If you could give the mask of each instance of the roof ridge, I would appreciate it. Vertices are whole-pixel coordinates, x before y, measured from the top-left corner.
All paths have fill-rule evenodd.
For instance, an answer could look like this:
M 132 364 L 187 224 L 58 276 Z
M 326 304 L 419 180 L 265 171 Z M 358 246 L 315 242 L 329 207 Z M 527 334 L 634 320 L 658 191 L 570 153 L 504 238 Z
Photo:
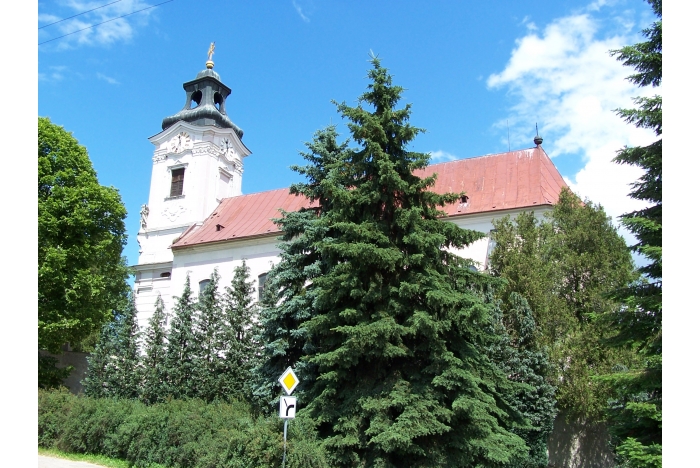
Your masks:
M 276 189 L 272 189 L 244 194 L 238 195 L 233 196 L 222 199 L 222 201 L 230 199 L 256 195 L 284 190 L 288 190 L 292 187 L 281 187 Z M 298 194 L 294 194 L 288 193 L 291 195 L 297 195 L 298 197 Z
M 467 160 L 472 160 L 490 157 L 506 155 L 506 154 L 515 153 L 523 151 L 527 151 L 536 149 L 536 147 L 531 147 L 527 148 L 519 149 L 497 153 L 493 153 L 482 155 L 466 157 L 432 164 L 429 164 L 426 168 L 439 165 L 446 164 L 454 163 Z
M 536 149 L 536 147 L 530 147 L 532 148 L 527 148 L 509 151 L 498 153 L 494 153 L 483 155 L 462 158 L 438 163 L 430 164 L 423 169 L 444 164 L 454 163 L 466 160 L 473 160 L 483 158 L 498 156 L 516 152 L 532 150 Z M 291 185 L 287 187 L 283 187 L 245 194 L 237 195 L 223 199 L 221 201 L 228 199 L 267 193 L 282 190 L 287 190 L 291 189 Z M 304 196 L 300 194 L 293 194 L 289 193 L 291 195 Z

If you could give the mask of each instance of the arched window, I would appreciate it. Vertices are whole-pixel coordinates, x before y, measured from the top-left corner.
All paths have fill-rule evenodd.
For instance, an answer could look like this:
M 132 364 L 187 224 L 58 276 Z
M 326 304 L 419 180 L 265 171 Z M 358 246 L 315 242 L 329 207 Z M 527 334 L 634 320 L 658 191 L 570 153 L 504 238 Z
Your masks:
M 198 90 L 193 93 L 192 93 L 191 97 L 190 108 L 195 108 L 200 105 L 202 97 L 202 93 L 201 90 Z
M 214 104 L 217 110 L 221 111 L 223 106 L 223 101 L 224 103 L 223 97 L 220 93 L 216 92 L 214 94 Z
M 203 293 L 206 288 L 210 282 L 212 280 L 208 279 L 206 279 L 199 282 L 199 290 L 200 294 Z

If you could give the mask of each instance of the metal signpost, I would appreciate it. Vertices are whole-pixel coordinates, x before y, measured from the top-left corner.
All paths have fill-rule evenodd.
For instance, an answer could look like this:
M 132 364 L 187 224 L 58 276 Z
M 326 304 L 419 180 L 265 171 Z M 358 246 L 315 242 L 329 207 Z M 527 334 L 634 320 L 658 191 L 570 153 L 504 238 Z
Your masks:
M 295 418 L 296 410 L 296 397 L 289 396 L 300 382 L 290 365 L 280 377 L 278 381 L 288 395 L 286 396 L 280 396 L 280 402 L 279 415 L 284 421 L 284 431 L 283 429 L 284 446 L 283 461 L 282 468 L 284 468 L 286 463 L 286 450 L 287 426 L 289 419 Z

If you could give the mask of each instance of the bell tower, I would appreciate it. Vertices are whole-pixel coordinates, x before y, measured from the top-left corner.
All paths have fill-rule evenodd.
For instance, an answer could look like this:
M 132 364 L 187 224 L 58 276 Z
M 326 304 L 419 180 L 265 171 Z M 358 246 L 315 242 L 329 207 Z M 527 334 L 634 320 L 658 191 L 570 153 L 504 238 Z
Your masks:
M 223 198 L 241 195 L 243 160 L 252 153 L 242 142 L 243 132 L 227 115 L 226 102 L 232 90 L 222 82 L 218 73 L 214 71 L 212 57 L 215 45 L 211 43 L 205 69 L 198 73 L 194 79 L 184 83 L 185 103 L 181 111 L 163 119 L 161 132 L 148 139 L 155 145 L 148 203 L 143 205 L 141 211 L 141 223 L 137 238 L 140 247 L 138 264 L 134 267 L 136 271 L 135 291 L 138 309 L 140 321 L 145 320 L 144 315 L 151 315 L 156 297 L 160 293 L 168 309 L 170 276 L 173 265 L 173 256 L 169 246 L 187 229 L 193 229 L 212 213 Z

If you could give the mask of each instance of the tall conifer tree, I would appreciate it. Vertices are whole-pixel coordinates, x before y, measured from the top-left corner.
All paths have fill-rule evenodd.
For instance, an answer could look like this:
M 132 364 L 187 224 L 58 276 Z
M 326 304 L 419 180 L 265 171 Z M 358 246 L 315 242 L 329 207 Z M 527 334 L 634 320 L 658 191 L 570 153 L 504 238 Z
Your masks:
M 637 467 L 661 467 L 662 439 L 662 155 L 662 96 L 635 98 L 636 109 L 618 109 L 619 115 L 629 123 L 653 130 L 658 138 L 654 143 L 644 147 L 627 147 L 619 151 L 615 161 L 621 164 L 628 164 L 643 169 L 644 174 L 632 187 L 629 197 L 647 202 L 649 207 L 622 215 L 622 224 L 636 236 L 637 242 L 631 249 L 648 259 L 648 264 L 640 268 L 644 278 L 625 290 L 617 291 L 617 297 L 626 303 L 617 313 L 604 316 L 604 323 L 613 327 L 617 334 L 610 342 L 615 349 L 630 349 L 639 355 L 642 365 L 629 368 L 618 367 L 616 373 L 605 378 L 614 388 L 616 394 L 610 409 L 610 426 L 617 452 L 624 466 Z M 641 32 L 648 40 L 611 52 L 623 63 L 634 68 L 636 72 L 627 79 L 642 87 L 658 87 L 662 80 L 662 0 L 647 0 L 658 20 Z
M 195 306 L 190 285 L 190 279 L 188 274 L 181 296 L 176 300 L 173 312 L 173 319 L 167 337 L 168 345 L 165 360 L 165 373 L 167 377 L 167 394 L 174 398 L 179 399 L 196 396 L 197 383 L 194 379 L 195 340 L 193 333 Z
M 410 106 L 397 109 L 403 89 L 394 85 L 386 69 L 373 56 L 369 90 L 361 96 L 357 108 L 337 103 L 339 111 L 348 120 L 352 138 L 361 146 L 328 165 L 314 164 L 324 175 L 319 186 L 309 185 L 308 190 L 316 189 L 323 212 L 312 224 L 326 233 L 306 249 L 317 258 L 320 272 L 299 294 L 310 295 L 313 309 L 305 325 L 306 341 L 315 348 L 307 361 L 318 367 L 318 377 L 307 395 L 311 399 L 308 409 L 316 421 L 337 466 L 499 466 L 527 456 L 526 443 L 510 430 L 520 414 L 510 403 L 515 386 L 488 357 L 484 349 L 498 337 L 488 331 L 492 310 L 477 290 L 489 279 L 467 269 L 469 262 L 449 253 L 448 249 L 465 247 L 484 235 L 441 221 L 439 207 L 458 199 L 458 194 L 439 195 L 429 191 L 436 177 L 418 178 L 413 171 L 427 166 L 430 155 L 406 150 L 421 129 L 409 125 Z
M 125 308 L 118 316 L 117 325 L 116 343 L 117 345 L 115 354 L 116 360 L 116 375 L 119 383 L 117 387 L 119 390 L 116 396 L 122 398 L 135 399 L 139 397 L 141 390 L 141 362 L 139 344 L 141 338 L 141 334 L 137 318 L 137 310 L 135 305 L 133 296 L 131 294 Z
M 219 378 L 219 385 L 221 396 L 228 399 L 249 399 L 249 388 L 252 383 L 251 370 L 256 361 L 258 350 L 254 337 L 256 333 L 257 320 L 255 314 L 254 295 L 255 288 L 253 281 L 249 281 L 250 270 L 244 260 L 241 265 L 236 267 L 230 286 L 227 286 L 223 298 L 224 328 L 224 355 L 221 361 L 221 368 Z
M 165 359 L 166 353 L 166 317 L 163 300 L 159 294 L 156 301 L 154 313 L 149 320 L 147 329 L 144 334 L 143 379 L 143 387 L 141 397 L 146 403 L 155 403 L 164 400 L 166 393 Z
M 220 278 L 218 271 L 214 270 L 210 277 L 208 282 L 198 297 L 196 305 L 196 312 L 193 329 L 193 376 L 197 384 L 193 395 L 206 401 L 212 401 L 220 396 L 219 387 L 220 382 L 219 378 L 224 342 L 224 321 L 221 298 L 218 290 Z
M 293 366 L 301 381 L 295 392 L 302 402 L 306 390 L 316 378 L 316 365 L 301 359 L 315 352 L 315 347 L 308 337 L 305 325 L 313 314 L 313 291 L 308 288 L 319 275 L 326 269 L 313 245 L 330 235 L 327 228 L 318 221 L 330 207 L 331 201 L 325 195 L 325 185 L 335 182 L 328 176 L 331 169 L 348 158 L 348 142 L 337 143 L 338 133 L 333 125 L 315 133 L 313 141 L 306 144 L 309 151 L 300 153 L 311 165 L 304 167 L 292 167 L 308 178 L 307 184 L 294 184 L 289 192 L 307 197 L 311 201 L 318 203 L 318 207 L 304 208 L 297 212 L 286 212 L 276 222 L 282 231 L 280 261 L 270 272 L 260 311 L 260 335 L 258 339 L 262 346 L 262 357 L 254 372 L 254 396 L 264 406 L 275 405 L 280 390 L 276 380 L 288 366 Z
M 103 325 L 98 341 L 92 353 L 87 356 L 87 368 L 86 375 L 82 382 L 84 392 L 87 396 L 100 398 L 114 396 L 113 377 L 115 369 L 113 359 L 116 337 L 114 319 Z
M 528 421 L 528 425 L 518 427 L 513 430 L 525 440 L 529 448 L 529 455 L 507 465 L 512 468 L 544 468 L 548 466 L 548 453 L 547 442 L 552 432 L 556 413 L 555 387 L 548 382 L 547 378 L 551 373 L 549 360 L 545 352 L 535 341 L 537 327 L 533 313 L 525 299 L 517 293 L 511 293 L 506 302 L 493 298 L 492 294 L 487 293 L 488 300 L 494 300 L 496 305 L 493 317 L 493 332 L 500 338 L 489 348 L 489 355 L 512 380 L 527 384 L 517 389 L 510 402 L 519 409 Z
M 139 397 L 141 390 L 141 364 L 139 348 L 140 332 L 136 316 L 137 312 L 131 295 L 122 309 L 114 311 L 114 320 L 103 327 L 99 340 L 93 353 L 88 358 L 88 370 L 83 384 L 86 394 L 90 396 L 135 399 Z

